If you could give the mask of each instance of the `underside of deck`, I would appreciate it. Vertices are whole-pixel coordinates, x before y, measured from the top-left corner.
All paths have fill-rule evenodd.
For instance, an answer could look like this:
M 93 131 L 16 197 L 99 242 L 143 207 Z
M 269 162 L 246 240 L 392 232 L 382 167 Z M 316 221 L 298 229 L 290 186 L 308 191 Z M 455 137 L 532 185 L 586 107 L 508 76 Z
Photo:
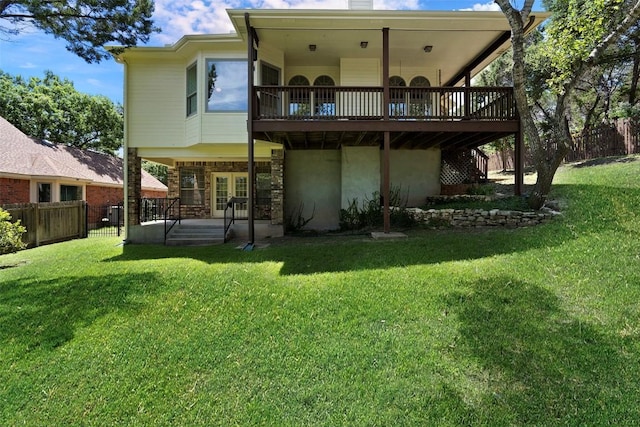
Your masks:
M 466 150 L 479 147 L 518 132 L 518 122 L 495 122 L 490 124 L 474 123 L 458 123 L 446 125 L 439 123 L 430 123 L 421 130 L 417 130 L 411 126 L 391 126 L 394 130 L 390 130 L 390 149 L 423 149 L 438 148 L 444 151 Z M 355 129 L 347 127 L 338 129 L 323 123 L 316 127 L 309 123 L 306 129 L 302 129 L 298 126 L 289 126 L 291 123 L 269 123 L 262 122 L 254 124 L 254 138 L 266 141 L 280 143 L 288 150 L 307 149 L 339 149 L 343 146 L 383 146 L 384 138 L 384 127 L 375 122 L 361 122 L 362 129 Z M 265 130 L 256 132 L 256 128 Z M 341 128 L 337 122 L 337 128 Z

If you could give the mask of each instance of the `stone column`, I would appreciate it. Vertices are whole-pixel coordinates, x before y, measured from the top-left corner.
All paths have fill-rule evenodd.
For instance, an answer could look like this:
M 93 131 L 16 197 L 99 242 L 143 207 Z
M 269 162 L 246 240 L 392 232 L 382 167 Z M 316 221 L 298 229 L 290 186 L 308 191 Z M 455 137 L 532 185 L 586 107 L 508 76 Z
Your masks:
M 271 225 L 283 225 L 284 221 L 284 150 L 281 149 L 277 150 L 272 150 L 271 155 Z
M 137 148 L 127 148 L 127 171 L 128 175 L 127 186 L 127 199 L 128 225 L 136 225 L 140 224 L 140 201 L 142 193 L 141 192 L 141 158 L 137 156 Z

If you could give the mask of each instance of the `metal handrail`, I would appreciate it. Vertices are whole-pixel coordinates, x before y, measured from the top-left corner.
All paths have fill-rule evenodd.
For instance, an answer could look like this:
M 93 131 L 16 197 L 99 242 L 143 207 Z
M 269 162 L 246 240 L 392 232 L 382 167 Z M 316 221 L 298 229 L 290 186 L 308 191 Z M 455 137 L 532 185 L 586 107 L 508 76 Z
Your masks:
M 226 243 L 227 241 L 227 234 L 232 225 L 234 224 L 236 219 L 235 216 L 235 205 L 245 203 L 247 203 L 248 199 L 239 197 L 231 197 L 227 202 L 224 212 L 223 227 L 224 225 L 223 238 L 223 242 Z M 228 210 L 231 209 L 231 215 L 232 216 L 228 217 Z M 227 219 L 229 221 L 227 224 Z
M 164 242 L 166 245 L 167 235 L 175 225 L 177 223 L 181 224 L 181 203 L 180 198 L 174 198 L 167 206 L 164 211 Z M 177 218 L 171 218 L 170 214 L 173 210 L 174 206 L 177 201 L 178 207 L 178 213 Z M 171 225 L 167 226 L 169 221 L 172 221 Z M 170 198 L 166 201 L 171 200 Z

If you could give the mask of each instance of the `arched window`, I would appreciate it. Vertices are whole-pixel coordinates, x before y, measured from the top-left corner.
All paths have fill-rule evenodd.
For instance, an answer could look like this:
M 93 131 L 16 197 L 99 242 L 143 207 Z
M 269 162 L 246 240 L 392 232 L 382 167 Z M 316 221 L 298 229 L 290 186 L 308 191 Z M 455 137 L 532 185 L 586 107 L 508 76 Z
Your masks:
M 406 98 L 405 100 L 406 92 L 406 82 L 402 77 L 398 76 L 392 76 L 389 78 L 390 94 L 390 98 L 389 115 L 393 117 L 406 116 Z
M 289 86 L 300 86 L 300 88 L 289 88 L 289 114 L 292 115 L 306 116 L 310 115 L 310 84 L 308 79 L 304 76 L 300 75 L 295 75 L 289 81 Z
M 431 86 L 429 80 L 423 76 L 415 76 L 410 83 L 409 108 L 409 115 L 413 117 L 423 117 L 431 114 L 431 95 L 429 91 L 423 89 Z
M 310 84 L 308 79 L 304 76 L 300 75 L 295 75 L 297 76 L 294 76 L 290 79 L 288 84 L 291 86 L 309 86 Z
M 314 80 L 314 92 L 315 114 L 322 116 L 335 116 L 335 81 L 329 76 L 325 75 L 321 75 Z

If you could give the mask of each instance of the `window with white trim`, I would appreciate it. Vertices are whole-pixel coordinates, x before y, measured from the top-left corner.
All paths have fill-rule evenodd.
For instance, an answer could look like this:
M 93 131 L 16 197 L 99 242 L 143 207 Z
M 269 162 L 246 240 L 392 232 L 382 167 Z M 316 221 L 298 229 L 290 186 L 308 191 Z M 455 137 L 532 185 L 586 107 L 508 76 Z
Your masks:
M 197 63 L 195 63 L 187 69 L 186 90 L 186 113 L 187 117 L 197 113 Z
M 206 59 L 206 66 L 207 101 L 206 108 L 206 112 L 246 112 L 248 107 L 247 85 L 248 87 L 247 64 L 246 60 L 234 59 Z

